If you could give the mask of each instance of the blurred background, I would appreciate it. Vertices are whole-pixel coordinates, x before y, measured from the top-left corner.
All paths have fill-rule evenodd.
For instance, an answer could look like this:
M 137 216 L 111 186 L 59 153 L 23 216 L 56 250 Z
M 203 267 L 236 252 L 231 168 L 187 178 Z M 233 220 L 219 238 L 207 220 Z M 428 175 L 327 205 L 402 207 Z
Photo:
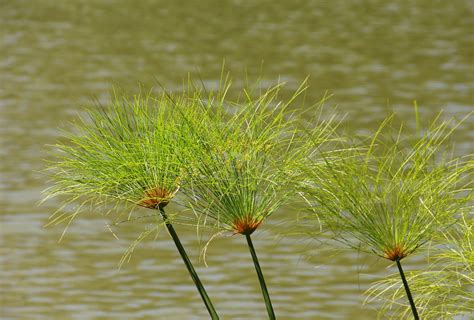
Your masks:
M 65 226 L 44 228 L 48 217 L 59 205 L 54 201 L 37 206 L 47 182 L 39 172 L 48 158 L 45 145 L 55 143 L 68 122 L 74 119 L 83 107 L 98 101 L 107 102 L 112 85 L 119 86 L 133 93 L 141 83 L 149 87 L 159 80 L 167 89 L 178 90 L 188 72 L 197 73 L 208 86 L 216 85 L 224 59 L 236 83 L 242 82 L 246 69 L 252 78 L 261 74 L 264 85 L 274 83 L 279 79 L 286 81 L 285 94 L 289 94 L 309 75 L 308 101 L 318 101 L 327 89 L 334 96 L 330 101 L 347 115 L 344 126 L 351 131 L 360 132 L 372 129 L 393 109 L 408 123 L 414 123 L 413 100 L 417 100 L 424 120 L 444 109 L 444 117 L 461 117 L 474 109 L 474 2 L 466 0 L 438 1 L 429 0 L 411 1 L 264 1 L 156 1 L 94 0 L 48 1 L 0 0 L 0 193 L 0 283 L 0 318 L 8 319 L 207 319 L 208 315 L 168 235 L 164 232 L 155 240 L 146 240 L 137 249 L 130 263 L 118 270 L 117 264 L 128 246 L 145 227 L 145 222 L 122 224 L 117 232 L 119 241 L 106 229 L 107 220 L 97 212 L 87 212 L 73 223 L 62 242 L 57 242 Z M 334 251 L 312 242 L 276 237 L 280 231 L 291 227 L 282 222 L 296 213 L 291 209 L 273 215 L 254 237 L 276 313 L 280 319 L 375 319 L 378 304 L 363 305 L 363 293 L 373 281 L 396 270 L 388 262 L 352 251 Z M 243 238 L 227 236 L 214 241 L 208 250 L 207 269 L 198 258 L 202 245 L 193 229 L 178 225 L 178 231 L 223 319 L 266 319 L 266 313 L 252 262 Z M 471 116 L 455 135 L 456 153 L 473 153 L 474 121 Z M 407 269 L 423 265 L 423 254 L 407 259 Z

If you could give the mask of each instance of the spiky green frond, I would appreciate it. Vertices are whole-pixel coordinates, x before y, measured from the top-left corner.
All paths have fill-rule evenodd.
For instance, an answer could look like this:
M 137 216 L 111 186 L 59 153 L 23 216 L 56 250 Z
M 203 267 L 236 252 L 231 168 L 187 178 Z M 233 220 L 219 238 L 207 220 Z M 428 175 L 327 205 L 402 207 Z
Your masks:
M 245 101 L 234 101 L 224 98 L 218 105 L 207 100 L 205 108 L 214 110 L 194 123 L 195 130 L 193 135 L 195 142 L 189 150 L 189 158 L 193 160 L 190 187 L 186 192 L 194 210 L 201 215 L 203 222 L 214 221 L 216 228 L 249 235 L 261 224 L 264 219 L 276 211 L 294 193 L 296 184 L 301 174 L 297 163 L 306 156 L 307 148 L 300 147 L 308 142 L 302 139 L 302 132 L 297 125 L 297 118 L 291 108 L 292 104 L 305 89 L 304 83 L 290 99 L 284 102 L 280 100 L 279 95 L 283 85 L 279 84 L 255 96 L 244 90 Z M 334 138 L 334 118 L 313 123 L 312 142 L 320 146 Z
M 73 133 L 66 133 L 67 143 L 55 145 L 55 158 L 47 169 L 53 185 L 45 191 L 47 198 L 59 196 L 67 203 L 78 201 L 80 209 L 84 204 L 99 205 L 111 202 L 117 204 L 125 202 L 136 205 L 152 208 L 161 203 L 166 204 L 174 195 L 178 189 L 184 172 L 179 152 L 182 140 L 178 118 L 183 111 L 178 112 L 176 106 L 183 103 L 184 96 L 172 97 L 164 94 L 154 98 L 150 93 L 135 95 L 131 100 L 116 94 L 110 105 L 103 107 L 99 106 L 88 109 L 86 117 L 82 117 L 74 124 Z M 52 220 L 58 222 L 74 217 L 60 211 Z
M 457 223 L 440 235 L 440 244 L 434 247 L 431 252 L 430 263 L 427 268 L 409 272 L 407 278 L 411 286 L 416 293 L 416 300 L 421 319 L 455 319 L 474 314 L 474 215 L 465 215 L 460 218 Z M 380 317 L 384 319 L 388 317 L 400 319 L 400 314 L 403 319 L 410 319 L 410 307 L 405 303 L 403 286 L 397 274 L 376 283 L 367 291 L 369 301 L 378 300 L 383 300 L 384 304 L 380 311 Z
M 472 170 L 460 159 L 452 158 L 444 149 L 445 143 L 456 126 L 449 122 L 434 122 L 422 136 L 414 137 L 406 134 L 402 125 L 394 132 L 393 115 L 385 120 L 366 147 L 355 149 L 338 154 L 323 166 L 319 165 L 311 167 L 307 172 L 308 178 L 305 188 L 305 197 L 310 200 L 313 216 L 332 232 L 333 237 L 351 247 L 375 253 L 380 256 L 394 261 L 405 257 L 430 240 L 439 229 L 453 223 L 456 216 L 465 208 L 466 198 L 462 196 Z

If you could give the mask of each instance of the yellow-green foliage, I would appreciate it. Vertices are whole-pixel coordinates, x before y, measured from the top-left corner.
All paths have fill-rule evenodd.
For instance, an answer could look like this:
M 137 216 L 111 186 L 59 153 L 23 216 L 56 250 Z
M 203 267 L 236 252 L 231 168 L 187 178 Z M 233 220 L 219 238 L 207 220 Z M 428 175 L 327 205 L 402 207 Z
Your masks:
M 204 223 L 211 224 L 218 229 L 231 231 L 237 233 L 250 234 L 269 216 L 287 201 L 289 197 L 295 195 L 295 187 L 301 178 L 301 171 L 297 165 L 307 156 L 309 140 L 313 145 L 322 146 L 334 140 L 335 117 L 330 117 L 326 120 L 314 121 L 309 139 L 298 125 L 299 115 L 294 111 L 301 112 L 295 102 L 305 89 L 304 83 L 287 101 L 278 98 L 283 85 L 279 84 L 256 94 L 244 89 L 241 100 L 228 99 L 222 94 L 215 94 L 220 98 L 213 101 L 203 101 L 203 116 L 193 122 L 193 141 L 190 145 L 188 158 L 192 163 L 187 167 L 192 168 L 190 184 L 184 191 L 190 200 L 190 204 Z M 318 108 L 307 106 L 314 113 L 312 117 L 316 119 Z
M 429 266 L 423 269 L 409 272 L 407 278 L 412 289 L 421 319 L 465 319 L 461 317 L 474 314 L 474 217 L 471 213 L 460 217 L 458 221 L 438 237 L 438 244 L 432 248 Z M 396 319 L 411 319 L 410 308 L 406 301 L 404 290 L 398 275 L 394 275 L 378 282 L 368 290 L 369 300 L 382 300 L 384 304 L 379 316 L 384 320 L 388 317 Z
M 183 124 L 179 120 L 183 113 L 181 107 L 179 112 L 177 106 L 185 103 L 192 105 L 192 101 L 184 96 L 171 96 L 164 94 L 155 97 L 148 93 L 135 95 L 131 100 L 116 94 L 111 104 L 104 107 L 98 106 L 87 111 L 87 116 L 81 118 L 73 125 L 73 129 L 66 133 L 67 142 L 55 145 L 55 157 L 49 166 L 48 171 L 52 186 L 45 191 L 46 199 L 58 196 L 64 201 L 64 205 L 51 218 L 51 223 L 71 222 L 86 205 L 94 206 L 95 210 L 102 209 L 102 205 L 111 203 L 116 205 L 127 203 L 151 208 L 160 203 L 166 204 L 174 195 L 178 189 L 184 172 L 180 158 L 180 144 L 185 142 L 182 138 Z M 74 211 L 63 210 L 65 206 L 74 203 L 78 204 Z
M 393 116 L 385 120 L 371 140 L 357 149 L 348 149 L 337 158 L 329 159 L 325 166 L 317 165 L 307 170 L 308 179 L 304 189 L 305 195 L 311 205 L 315 224 L 321 222 L 334 238 L 348 246 L 366 251 L 394 261 L 402 259 L 432 239 L 440 229 L 447 227 L 461 211 L 465 210 L 466 198 L 462 197 L 464 186 L 469 180 L 466 176 L 469 168 L 462 159 L 453 158 L 444 151 L 444 144 L 456 126 L 451 126 L 451 122 L 433 122 L 429 129 L 417 138 L 405 133 L 402 125 L 394 132 Z

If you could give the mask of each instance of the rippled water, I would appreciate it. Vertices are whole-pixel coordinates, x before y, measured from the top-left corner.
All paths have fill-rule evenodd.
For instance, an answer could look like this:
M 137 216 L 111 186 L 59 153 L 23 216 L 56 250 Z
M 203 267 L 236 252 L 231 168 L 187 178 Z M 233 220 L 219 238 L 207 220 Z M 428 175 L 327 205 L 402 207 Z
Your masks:
M 167 234 L 163 232 L 156 241 L 148 240 L 138 248 L 132 260 L 119 271 L 117 264 L 128 245 L 146 225 L 142 222 L 124 225 L 119 229 L 119 241 L 105 228 L 106 220 L 94 212 L 87 213 L 73 224 L 62 243 L 57 243 L 63 227 L 44 229 L 47 218 L 58 206 L 54 201 L 38 208 L 41 191 L 47 184 L 38 172 L 47 158 L 44 146 L 55 142 L 60 133 L 58 129 L 94 100 L 106 101 L 112 84 L 134 91 L 140 82 L 151 86 L 155 77 L 168 88 L 177 89 L 188 71 L 199 73 L 206 85 L 215 85 L 223 59 L 237 82 L 242 81 L 246 67 L 251 76 L 258 75 L 263 61 L 263 82 L 273 83 L 279 77 L 287 82 L 288 93 L 310 74 L 308 98 L 316 101 L 327 90 L 335 95 L 331 101 L 347 114 L 346 125 L 351 130 L 362 131 L 373 127 L 393 108 L 406 120 L 412 120 L 412 100 L 417 99 L 425 119 L 443 109 L 448 116 L 461 116 L 473 109 L 474 4 L 469 1 L 436 1 L 398 2 L 372 1 L 253 1 L 191 1 L 181 4 L 171 1 L 43 1 L 0 1 L 0 109 L 1 271 L 1 318 L 9 319 L 207 319 L 207 314 Z M 288 209 L 273 216 L 254 239 L 279 319 L 374 319 L 377 305 L 362 306 L 363 292 L 372 280 L 394 270 L 386 261 L 348 251 L 332 251 L 325 247 L 307 252 L 314 244 L 291 238 L 274 238 L 285 225 L 280 222 L 295 213 Z M 266 313 L 251 260 L 243 239 L 237 236 L 221 238 L 213 242 L 208 253 L 208 268 L 198 261 L 200 244 L 191 228 L 178 227 L 179 233 L 223 319 L 265 319 Z M 454 137 L 460 153 L 473 152 L 474 123 L 471 117 Z M 421 263 L 421 256 L 412 258 L 412 265 Z

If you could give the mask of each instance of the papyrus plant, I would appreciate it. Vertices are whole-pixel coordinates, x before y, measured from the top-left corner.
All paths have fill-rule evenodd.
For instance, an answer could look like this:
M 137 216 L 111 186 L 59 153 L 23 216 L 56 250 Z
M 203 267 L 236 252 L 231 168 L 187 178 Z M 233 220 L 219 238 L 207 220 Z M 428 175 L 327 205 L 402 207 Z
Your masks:
M 448 139 L 456 126 L 452 121 L 434 121 L 426 131 L 420 132 L 416 136 L 406 133 L 403 126 L 394 126 L 394 115 L 386 119 L 368 143 L 335 155 L 339 158 L 328 159 L 325 165 L 309 165 L 306 171 L 308 179 L 303 191 L 311 210 L 314 224 L 321 223 L 334 239 L 358 250 L 369 252 L 396 263 L 415 319 L 419 318 L 415 303 L 403 272 L 401 261 L 415 252 L 433 238 L 438 232 L 454 223 L 456 217 L 465 206 L 466 200 L 462 195 L 465 191 L 465 174 L 468 169 L 463 160 L 452 157 L 445 149 Z
M 118 95 L 109 106 L 90 108 L 87 112 L 87 116 L 80 118 L 66 136 L 67 142 L 55 145 L 55 158 L 50 164 L 48 171 L 53 185 L 45 191 L 46 199 L 57 196 L 64 201 L 64 206 L 51 216 L 51 223 L 71 222 L 87 205 L 96 210 L 109 210 L 110 204 L 120 205 L 126 203 L 130 206 L 143 207 L 159 212 L 212 318 L 218 319 L 217 314 L 182 245 L 164 209 L 178 191 L 185 171 L 182 166 L 182 151 L 187 143 L 188 136 L 184 116 L 193 118 L 193 97 L 179 96 L 171 96 L 166 93 L 154 98 L 151 94 L 139 94 L 129 100 Z M 73 213 L 64 209 L 70 204 L 76 204 L 77 208 Z
M 194 143 L 190 144 L 189 155 L 184 159 L 191 159 L 189 178 L 189 189 L 184 190 L 189 199 L 190 205 L 199 217 L 202 224 L 211 225 L 221 232 L 226 231 L 244 236 L 253 260 L 265 302 L 269 318 L 276 318 L 264 278 L 251 238 L 252 234 L 264 224 L 265 220 L 285 204 L 295 193 L 296 182 L 301 178 L 301 171 L 298 165 L 308 148 L 302 147 L 308 140 L 303 140 L 303 134 L 296 124 L 298 117 L 294 110 L 294 103 L 305 89 L 304 83 L 288 100 L 283 101 L 278 97 L 283 86 L 279 84 L 266 90 L 254 94 L 244 89 L 243 99 L 237 100 L 226 98 L 227 86 L 214 94 L 215 98 L 211 99 L 201 100 L 203 111 L 201 117 L 189 120 L 193 123 L 193 135 Z M 333 139 L 334 122 L 332 118 L 311 124 L 316 128 L 310 132 L 312 144 L 322 145 Z
M 429 265 L 425 268 L 411 271 L 407 273 L 407 280 L 417 295 L 417 304 L 420 317 L 427 320 L 450 319 L 467 319 L 474 314 L 474 215 L 470 214 L 461 215 L 456 223 L 440 234 L 436 242 L 430 250 Z M 384 304 L 379 314 L 382 319 L 389 318 L 393 319 L 408 318 L 410 311 L 410 306 L 404 302 L 403 284 L 395 274 L 388 278 L 375 283 L 367 292 L 369 301 L 382 300 Z

